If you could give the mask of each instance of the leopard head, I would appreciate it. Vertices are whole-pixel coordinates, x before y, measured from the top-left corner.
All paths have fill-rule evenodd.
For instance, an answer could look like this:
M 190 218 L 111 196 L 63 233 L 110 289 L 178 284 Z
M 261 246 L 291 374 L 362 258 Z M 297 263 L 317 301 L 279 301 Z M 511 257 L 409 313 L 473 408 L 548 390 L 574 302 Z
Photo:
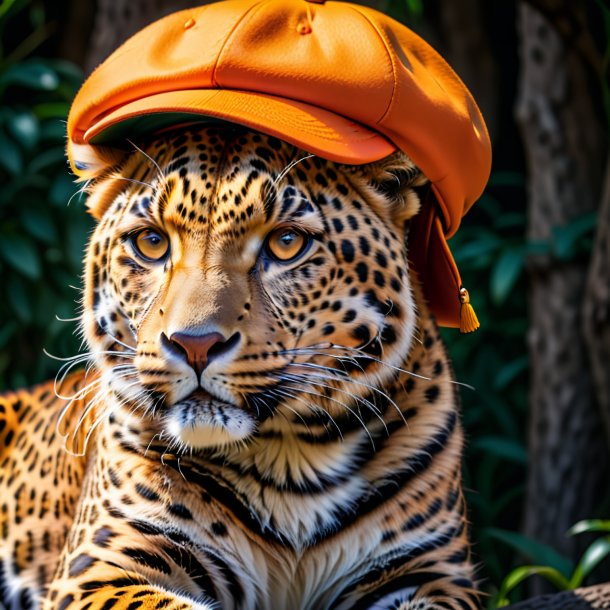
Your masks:
M 83 329 L 112 403 L 157 426 L 169 441 L 190 449 L 220 448 L 246 441 L 264 429 L 296 427 L 312 413 L 324 412 L 335 422 L 375 408 L 375 391 L 391 379 L 411 348 L 416 326 L 416 311 L 407 253 L 408 220 L 420 209 L 416 187 L 426 184 L 425 178 L 402 152 L 364 167 L 340 165 L 306 153 L 278 139 L 234 127 L 207 127 L 174 130 L 133 146 L 89 185 L 88 207 L 98 221 L 86 258 Z

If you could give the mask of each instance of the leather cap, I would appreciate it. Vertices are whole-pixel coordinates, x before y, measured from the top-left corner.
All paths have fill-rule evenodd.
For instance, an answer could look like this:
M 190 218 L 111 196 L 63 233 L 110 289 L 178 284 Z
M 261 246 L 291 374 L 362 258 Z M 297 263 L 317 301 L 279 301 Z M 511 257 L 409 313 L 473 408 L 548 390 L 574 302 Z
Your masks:
M 238 123 L 280 138 L 327 159 L 348 164 L 361 164 L 379 160 L 399 149 L 405 152 L 432 182 L 432 193 L 410 231 L 410 258 L 419 275 L 432 310 L 441 325 L 460 326 L 460 276 L 446 241 L 459 227 L 462 217 L 482 192 L 490 173 L 491 147 L 484 121 L 469 91 L 439 54 L 407 27 L 372 9 L 350 3 L 297 0 L 229 0 L 171 14 L 138 32 L 109 57 L 88 78 L 74 100 L 68 120 L 68 155 L 75 174 L 83 174 L 95 161 L 98 147 L 187 121 L 219 119 Z

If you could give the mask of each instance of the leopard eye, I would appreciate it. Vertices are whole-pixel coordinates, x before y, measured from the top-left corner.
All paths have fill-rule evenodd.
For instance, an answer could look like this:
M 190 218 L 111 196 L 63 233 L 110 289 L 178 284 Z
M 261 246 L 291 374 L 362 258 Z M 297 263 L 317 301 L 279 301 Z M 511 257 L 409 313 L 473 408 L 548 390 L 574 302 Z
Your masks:
M 151 229 L 145 229 L 136 233 L 131 236 L 131 243 L 138 254 L 143 258 L 150 261 L 158 261 L 166 257 L 169 250 L 169 241 L 166 235 Z
M 283 262 L 289 262 L 294 260 L 305 253 L 311 241 L 311 237 L 292 228 L 282 227 L 271 232 L 268 237 L 265 245 L 266 250 L 275 260 Z

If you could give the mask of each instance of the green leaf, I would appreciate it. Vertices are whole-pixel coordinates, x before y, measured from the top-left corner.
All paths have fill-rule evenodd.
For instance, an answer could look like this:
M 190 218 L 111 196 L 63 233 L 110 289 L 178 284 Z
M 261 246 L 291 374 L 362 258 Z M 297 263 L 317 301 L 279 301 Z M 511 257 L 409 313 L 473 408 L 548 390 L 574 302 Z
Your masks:
M 500 457 L 506 460 L 522 464 L 527 464 L 528 459 L 527 452 L 524 446 L 517 442 L 504 437 L 496 436 L 485 436 L 474 440 L 471 444 L 472 449 L 477 450 Z
M 16 175 L 22 171 L 23 165 L 23 160 L 21 151 L 17 145 L 9 138 L 0 131 L 0 166 L 2 167 L 11 174 Z
M 508 212 L 500 215 L 494 224 L 495 229 L 503 229 L 517 227 L 524 227 L 526 220 L 525 214 L 520 212 Z
M 525 536 L 516 532 L 495 528 L 485 528 L 488 535 L 506 544 L 530 560 L 538 564 L 553 568 L 558 571 L 566 578 L 571 574 L 573 567 L 572 562 L 549 546 L 545 544 Z
M 38 60 L 31 60 L 21 62 L 11 67 L 0 76 L 0 86 L 12 86 L 16 85 L 26 87 L 32 89 L 46 91 L 51 91 L 56 89 L 60 82 L 59 78 L 56 72 L 43 62 Z
M 547 240 L 528 240 L 525 245 L 525 254 L 529 256 L 542 256 L 549 255 L 551 251 L 551 243 Z
M 525 177 L 522 173 L 513 171 L 495 171 L 491 173 L 488 186 L 512 186 L 523 187 L 525 184 Z
M 503 303 L 515 285 L 520 275 L 523 268 L 524 258 L 522 248 L 509 248 L 504 250 L 498 259 L 492 271 L 490 282 L 490 288 L 492 299 L 495 304 L 499 305 Z
M 502 246 L 502 239 L 490 231 L 479 231 L 474 234 L 468 235 L 469 239 L 465 240 L 458 245 L 452 242 L 452 249 L 455 255 L 456 261 L 470 265 L 474 261 L 482 259 L 496 252 Z
M 3 322 L 3 326 L 0 329 L 0 349 L 4 348 L 19 328 L 19 325 L 13 320 L 7 322 Z
M 529 356 L 524 355 L 504 365 L 498 372 L 496 376 L 494 387 L 498 389 L 503 389 L 509 385 L 518 375 L 526 371 L 529 366 Z
M 11 290 L 7 293 L 8 300 L 14 313 L 21 322 L 27 324 L 31 323 L 33 316 L 32 300 L 28 293 L 26 283 L 19 277 L 14 275 L 11 278 Z
M 610 532 L 610 520 L 591 519 L 589 520 L 583 520 L 578 522 L 568 530 L 568 535 L 575 535 L 588 532 Z
M 26 150 L 31 150 L 37 145 L 39 138 L 39 123 L 36 117 L 31 112 L 25 111 L 14 113 L 12 120 L 7 123 L 7 129 L 16 141 L 20 143 Z
M 67 206 L 72 196 L 77 188 L 73 181 L 73 178 L 68 174 L 67 167 L 65 172 L 59 174 L 53 182 L 49 195 L 50 202 L 58 206 Z
M 601 562 L 610 554 L 610 537 L 605 537 L 594 541 L 585 551 L 581 557 L 575 570 L 570 580 L 570 588 L 574 589 L 580 586 L 584 580 L 597 566 Z
M 61 129 L 62 135 L 63 137 L 66 132 L 65 117 L 67 116 L 69 109 L 69 105 L 65 102 L 49 102 L 51 101 L 39 104 L 33 107 L 33 112 L 39 120 L 53 119 L 55 123 L 55 129 Z
M 407 8 L 411 15 L 418 17 L 423 14 L 423 5 L 422 0 L 405 0 Z
M 67 171 L 65 163 L 65 154 L 63 146 L 56 146 L 40 152 L 36 157 L 34 157 L 28 166 L 28 172 L 34 174 L 38 173 L 50 167 L 61 168 L 62 171 Z
M 507 606 L 510 602 L 507 597 L 508 593 L 525 580 L 530 577 L 536 575 L 543 577 L 554 585 L 559 590 L 568 590 L 570 585 L 566 578 L 556 569 L 546 566 L 541 566 L 531 565 L 519 567 L 511 571 L 504 580 L 500 588 L 498 603 L 498 607 L 502 607 Z
M 39 279 L 41 275 L 41 267 L 37 251 L 33 243 L 27 238 L 21 235 L 12 235 L 4 235 L 2 240 L 0 240 L 0 254 L 8 264 L 26 276 L 32 279 Z
M 592 212 L 575 218 L 566 225 L 553 227 L 553 249 L 555 256 L 561 260 L 570 260 L 576 253 L 576 247 L 578 241 L 588 234 L 592 233 L 595 228 L 597 220 L 597 212 Z
M 57 59 L 49 60 L 49 64 L 59 75 L 63 80 L 69 82 L 75 90 L 77 88 L 83 83 L 84 75 L 80 67 L 73 63 L 65 60 Z
M 43 241 L 49 244 L 56 244 L 59 240 L 59 236 L 51 214 L 47 208 L 37 208 L 33 205 L 29 207 L 26 203 L 20 214 L 21 225 L 34 237 Z
M 2 21 L 5 17 L 11 10 L 14 6 L 19 4 L 18 0 L 3 0 L 0 4 L 0 21 Z

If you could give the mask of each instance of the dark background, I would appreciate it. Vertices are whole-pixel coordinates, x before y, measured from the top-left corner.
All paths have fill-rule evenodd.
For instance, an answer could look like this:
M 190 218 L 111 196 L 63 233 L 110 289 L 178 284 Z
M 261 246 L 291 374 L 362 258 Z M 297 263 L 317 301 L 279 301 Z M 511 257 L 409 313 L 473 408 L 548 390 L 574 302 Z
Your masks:
M 609 451 L 610 445 L 610 169 L 608 157 L 608 126 L 610 119 L 610 6 L 603 0 L 395 0 L 368 3 L 411 26 L 446 57 L 476 96 L 490 129 L 494 151 L 493 169 L 487 189 L 450 243 L 483 328 L 471 336 L 445 331 L 458 380 L 475 388 L 462 388 L 463 414 L 467 432 L 465 475 L 476 554 L 491 608 L 503 581 L 515 566 L 534 563 L 548 566 L 569 577 L 583 554 L 591 568 L 596 563 L 585 552 L 591 541 L 597 541 L 599 558 L 610 552 L 610 530 L 567 537 L 568 528 L 581 519 L 610 519 Z M 68 357 L 82 349 L 74 321 L 57 321 L 78 316 L 80 275 L 85 239 L 92 226 L 64 161 L 65 120 L 72 97 L 86 74 L 132 32 L 163 14 L 201 2 L 158 0 L 3 0 L 0 11 L 0 389 L 25 386 L 54 376 L 61 363 L 43 354 L 43 348 L 56 357 Z M 513 600 L 549 587 L 542 580 L 528 580 L 529 589 L 519 587 L 510 594 Z M 586 583 L 610 580 L 608 558 L 596 566 Z

